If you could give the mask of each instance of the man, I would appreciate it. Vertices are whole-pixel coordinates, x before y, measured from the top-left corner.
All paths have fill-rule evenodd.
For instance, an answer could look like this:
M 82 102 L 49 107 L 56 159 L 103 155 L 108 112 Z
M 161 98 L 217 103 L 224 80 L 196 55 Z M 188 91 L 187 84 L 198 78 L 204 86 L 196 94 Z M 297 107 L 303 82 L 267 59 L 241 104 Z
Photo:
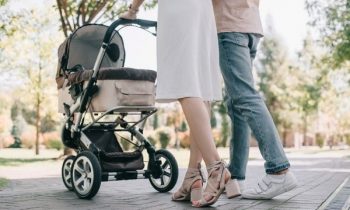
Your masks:
M 243 188 L 249 151 L 250 128 L 258 142 L 259 148 L 262 155 L 265 160 L 265 176 L 260 180 L 255 188 L 244 190 L 241 197 L 251 199 L 270 199 L 285 192 L 289 191 L 297 186 L 297 182 L 293 174 L 289 170 L 290 165 L 283 150 L 278 133 L 271 116 L 263 100 L 257 90 L 255 90 L 252 72 L 252 62 L 255 57 L 259 40 L 263 36 L 263 32 L 259 12 L 259 0 L 213 0 L 218 32 L 220 55 L 220 64 L 225 83 L 227 99 L 226 101 L 229 115 L 231 119 L 233 135 L 231 140 L 230 153 L 230 162 L 229 169 L 233 179 L 238 179 L 241 187 Z

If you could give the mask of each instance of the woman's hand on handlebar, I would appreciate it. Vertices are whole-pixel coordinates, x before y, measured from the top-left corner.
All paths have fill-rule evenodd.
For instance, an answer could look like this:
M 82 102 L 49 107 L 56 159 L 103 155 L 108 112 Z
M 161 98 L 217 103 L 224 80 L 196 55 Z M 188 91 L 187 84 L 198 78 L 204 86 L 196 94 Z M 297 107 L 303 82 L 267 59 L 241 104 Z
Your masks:
M 137 18 L 137 14 L 139 10 L 138 8 L 139 8 L 143 1 L 144 0 L 134 0 L 132 5 L 131 3 L 128 10 L 129 11 L 127 11 L 123 13 L 119 16 L 120 18 L 133 20 Z
M 120 15 L 119 18 L 126 19 L 128 19 L 133 20 L 137 18 L 137 13 L 134 13 L 129 10 L 125 12 Z

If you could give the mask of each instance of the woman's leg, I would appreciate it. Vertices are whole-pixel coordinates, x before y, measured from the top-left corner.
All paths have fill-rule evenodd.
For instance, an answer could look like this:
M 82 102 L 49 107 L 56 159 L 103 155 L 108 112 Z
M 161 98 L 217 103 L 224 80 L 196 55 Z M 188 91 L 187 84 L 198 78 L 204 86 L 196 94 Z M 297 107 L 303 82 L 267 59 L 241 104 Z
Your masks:
M 189 161 L 188 168 L 186 172 L 185 177 L 180 188 L 174 193 L 172 199 L 175 200 L 183 200 L 183 198 L 188 196 L 191 193 L 191 201 L 199 200 L 201 198 L 201 194 L 203 182 L 203 179 L 200 165 L 202 161 L 202 155 L 193 136 L 191 130 L 190 133 L 190 156 Z M 200 191 L 194 199 L 192 196 L 195 195 L 190 192 L 194 190 Z
M 201 154 L 205 163 L 207 167 L 208 173 L 208 182 L 206 188 L 204 192 L 204 196 L 198 201 L 194 201 L 193 205 L 197 207 L 201 207 L 210 205 L 216 202 L 222 192 L 227 184 L 231 186 L 229 187 L 235 188 L 230 181 L 230 174 L 221 160 L 216 148 L 212 135 L 210 123 L 209 106 L 204 103 L 202 99 L 198 98 L 184 98 L 179 100 L 188 123 L 190 128 L 191 136 L 192 134 L 191 143 L 192 148 L 191 152 L 196 152 L 195 154 L 191 154 L 193 160 L 199 157 L 198 154 Z M 230 190 L 230 192 L 235 192 L 236 190 Z M 229 198 L 232 196 L 228 194 Z M 188 165 L 191 166 L 192 162 Z
M 200 164 L 202 160 L 202 154 L 201 154 L 199 149 L 195 140 L 193 140 L 193 136 L 190 130 L 190 143 L 191 141 L 190 148 L 190 156 L 189 163 L 188 167 L 190 168 L 194 168 L 198 166 L 198 164 Z M 208 113 L 209 118 L 210 120 L 211 110 L 210 102 L 204 102 L 205 105 Z
M 179 100 L 181 105 L 187 121 L 189 125 L 191 134 L 191 143 L 192 151 L 196 153 L 192 157 L 193 160 L 197 160 L 195 159 L 199 157 L 197 154 L 201 154 L 207 166 L 216 161 L 220 161 L 220 158 L 213 140 L 210 123 L 210 119 L 208 114 L 208 110 L 202 99 L 198 98 L 183 98 Z M 190 160 L 190 168 L 192 164 Z M 190 158 L 191 161 L 191 155 Z

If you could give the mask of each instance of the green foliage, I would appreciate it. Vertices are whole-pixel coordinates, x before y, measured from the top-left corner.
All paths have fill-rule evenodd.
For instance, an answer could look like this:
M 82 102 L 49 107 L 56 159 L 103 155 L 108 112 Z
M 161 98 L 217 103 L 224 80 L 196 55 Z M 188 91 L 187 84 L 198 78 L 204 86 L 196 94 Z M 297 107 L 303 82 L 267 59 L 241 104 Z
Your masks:
M 41 162 L 45 161 L 52 160 L 51 158 L 33 158 L 29 159 L 15 158 L 0 158 L 0 166 L 19 166 L 28 163 Z
M 128 1 L 124 0 L 103 0 L 99 1 L 93 0 L 82 0 L 78 1 L 74 0 L 57 0 L 56 8 L 59 11 L 62 29 L 66 37 L 72 32 L 79 27 L 86 24 L 93 23 L 104 23 L 108 21 L 112 21 L 116 19 L 119 14 L 127 10 Z M 157 1 L 156 0 L 147 1 L 144 5 L 146 9 L 152 8 L 156 5 Z
M 210 123 L 212 128 L 216 128 L 217 126 L 217 119 L 215 115 L 215 113 L 213 109 L 211 109 L 211 114 Z
M 12 104 L 11 109 L 11 117 L 12 123 L 11 134 L 15 140 L 15 142 L 11 145 L 9 146 L 12 148 L 20 148 L 21 146 L 21 141 L 20 137 L 24 129 L 25 125 L 25 123 L 21 113 L 22 104 L 20 102 L 16 101 Z
M 259 78 L 258 86 L 263 95 L 266 104 L 273 118 L 274 122 L 278 125 L 282 124 L 283 120 L 280 114 L 280 111 L 285 109 L 287 105 L 286 103 L 288 99 L 288 91 L 289 85 L 284 81 L 291 78 L 289 77 L 292 76 L 287 74 L 291 72 L 290 71 L 291 65 L 286 57 L 286 53 L 283 49 L 282 45 L 276 35 L 268 33 L 261 44 L 260 52 L 258 60 L 257 70 Z
M 8 1 L 6 0 L 0 0 L 0 6 L 4 6 Z
M 180 127 L 179 131 L 182 132 L 186 132 L 188 130 L 186 121 L 182 121 Z
M 227 115 L 222 115 L 221 132 L 221 141 L 220 141 L 218 146 L 226 147 L 227 146 L 227 142 L 230 134 L 230 126 Z
M 215 104 L 216 105 L 212 107 L 212 112 L 216 111 L 220 114 L 221 120 L 221 127 L 220 134 L 221 132 L 220 139 L 216 142 L 217 146 L 219 146 L 226 147 L 228 139 L 231 133 L 230 130 L 230 124 L 229 124 L 227 108 L 223 100 L 222 102 Z
M 166 131 L 168 130 L 159 129 L 161 130 L 158 130 L 156 135 L 157 135 L 159 141 L 162 149 L 168 148 L 167 147 L 170 141 L 171 137 L 169 132 Z
M 5 188 L 8 184 L 8 180 L 4 178 L 1 178 L 0 176 L 0 191 Z
M 330 61 L 335 66 L 339 66 L 343 63 L 350 60 L 350 23 L 350 0 L 308 0 L 306 2 L 306 6 L 309 12 L 312 17 L 310 24 L 318 29 L 321 34 L 321 40 L 325 46 L 329 47 L 329 51 L 332 58 Z
M 47 143 L 47 148 L 50 149 L 62 150 L 64 146 L 61 140 L 59 139 L 49 139 Z
M 24 107 L 23 106 L 22 111 L 21 113 L 28 124 L 33 125 L 36 123 L 36 112 L 31 108 Z
M 50 113 L 48 113 L 42 118 L 41 122 L 41 126 L 40 131 L 43 133 L 54 131 L 57 129 L 58 122 L 55 118 L 53 114 L 53 113 L 48 112 Z
M 159 117 L 157 113 L 155 113 L 153 117 L 153 129 L 156 130 L 159 126 Z
M 155 146 L 157 142 L 155 137 L 151 135 L 150 134 L 147 138 L 147 139 L 151 144 L 151 145 Z
M 350 133 L 346 134 L 345 134 L 344 138 L 345 136 L 345 140 L 346 144 L 350 146 Z
M 303 84 L 299 86 L 301 92 L 302 90 L 304 94 L 298 99 L 298 101 L 301 106 L 301 110 L 307 115 L 317 110 L 319 102 L 321 95 L 321 91 L 320 87 L 314 84 Z
M 20 114 L 21 109 L 21 105 L 19 101 L 16 100 L 12 105 L 11 108 L 11 120 L 14 120 L 12 121 L 16 120 L 16 119 L 21 113 Z
M 316 145 L 320 147 L 321 148 L 324 146 L 325 140 L 324 136 L 321 134 L 320 133 L 316 133 Z

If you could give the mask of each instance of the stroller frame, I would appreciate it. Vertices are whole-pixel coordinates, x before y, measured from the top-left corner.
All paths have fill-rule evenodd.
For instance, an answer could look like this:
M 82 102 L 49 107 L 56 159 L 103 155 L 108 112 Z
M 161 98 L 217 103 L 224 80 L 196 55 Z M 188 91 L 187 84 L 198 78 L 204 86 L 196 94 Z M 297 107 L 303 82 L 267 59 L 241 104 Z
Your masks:
M 157 112 L 157 108 L 153 106 L 116 106 L 102 113 L 95 117 L 96 113 L 89 111 L 89 106 L 92 99 L 98 90 L 97 79 L 101 64 L 112 36 L 118 26 L 134 26 L 139 27 L 145 30 L 152 27 L 157 28 L 157 22 L 138 19 L 134 20 L 118 19 L 109 26 L 103 39 L 103 42 L 96 59 L 93 69 L 93 73 L 86 86 L 73 105 L 64 104 L 65 122 L 62 131 L 62 140 L 66 146 L 74 148 L 78 154 L 77 156 L 70 156 L 65 159 L 62 168 L 62 178 L 65 185 L 69 190 L 74 190 L 79 198 L 88 199 L 94 197 L 99 190 L 101 181 L 140 179 L 148 178 L 155 189 L 160 192 L 167 192 L 175 186 L 178 176 L 178 167 L 175 159 L 170 152 L 163 150 L 156 150 L 148 140 L 143 135 L 143 131 L 147 118 Z M 149 157 L 148 165 L 146 170 L 112 171 L 104 171 L 101 167 L 101 150 L 84 132 L 93 127 L 99 130 L 114 132 L 127 132 L 137 139 L 137 146 L 141 151 L 146 149 Z M 134 121 L 128 121 L 123 118 L 129 115 L 139 115 L 141 119 Z M 90 184 L 87 191 L 85 184 L 80 182 L 84 175 L 86 175 L 85 179 L 90 176 Z M 92 120 L 89 124 L 84 124 L 85 115 L 89 112 Z M 104 117 L 111 116 L 117 116 L 112 122 L 103 122 Z M 170 179 L 165 182 L 165 175 Z M 82 175 L 75 178 L 75 174 Z M 84 164 L 79 166 L 79 161 Z M 86 163 L 87 168 L 84 168 Z

